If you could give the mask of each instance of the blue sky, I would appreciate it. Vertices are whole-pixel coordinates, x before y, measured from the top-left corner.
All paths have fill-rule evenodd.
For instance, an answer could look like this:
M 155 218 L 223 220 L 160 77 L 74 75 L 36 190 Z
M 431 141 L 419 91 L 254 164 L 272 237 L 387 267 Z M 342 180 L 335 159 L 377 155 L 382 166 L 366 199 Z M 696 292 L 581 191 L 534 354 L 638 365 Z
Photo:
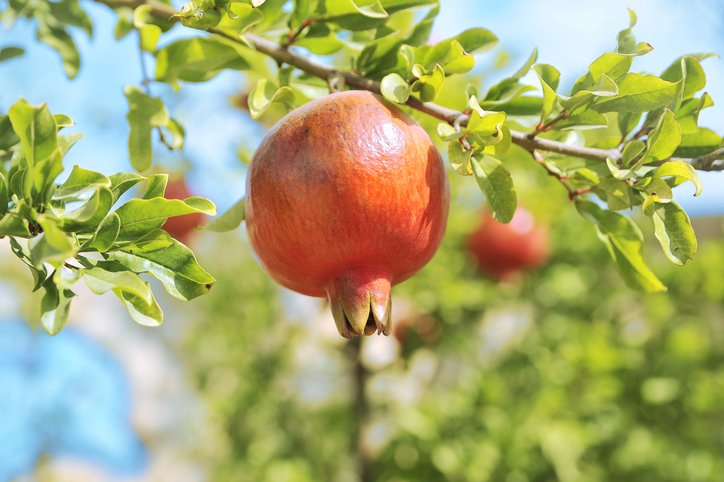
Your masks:
M 554 64 L 562 72 L 562 86 L 571 84 L 602 51 L 613 49 L 616 33 L 628 23 L 627 7 L 635 8 L 640 20 L 635 30 L 638 39 L 647 41 L 655 47 L 654 52 L 636 60 L 635 69 L 660 73 L 676 56 L 693 52 L 721 52 L 724 42 L 724 8 L 719 0 L 679 2 L 664 0 L 585 2 L 565 0 L 500 2 L 468 0 L 444 0 L 433 35 L 443 38 L 471 26 L 485 26 L 501 38 L 500 47 L 512 53 L 511 70 L 526 57 L 536 45 L 539 49 L 539 61 Z M 82 65 L 78 77 L 70 82 L 63 74 L 59 59 L 53 51 L 35 41 L 33 24 L 21 21 L 11 30 L 0 30 L 0 45 L 21 45 L 28 51 L 24 57 L 0 64 L 0 105 L 4 110 L 21 95 L 35 104 L 47 100 L 52 112 L 71 115 L 85 136 L 70 153 L 66 162 L 105 172 L 130 170 L 126 145 L 128 130 L 125 119 L 127 109 L 122 87 L 138 84 L 141 76 L 135 36 L 131 35 L 118 43 L 112 37 L 115 15 L 107 8 L 84 1 L 96 25 L 95 37 L 90 41 L 78 31 L 73 34 L 81 50 Z M 185 84 L 179 94 L 166 87 L 153 85 L 154 95 L 163 95 L 172 112 L 186 126 L 188 143 L 183 157 L 191 162 L 190 182 L 198 193 L 212 198 L 223 211 L 243 193 L 244 169 L 235 155 L 240 144 L 254 148 L 263 136 L 263 130 L 229 107 L 227 98 L 238 90 L 244 81 L 238 73 L 228 72 L 203 85 Z M 680 196 L 681 203 L 693 214 L 724 213 L 724 173 L 704 174 L 704 194 L 697 198 L 684 195 L 694 191 L 688 185 Z M 720 104 L 704 112 L 700 121 L 721 133 L 724 122 L 724 61 L 713 57 L 705 62 L 709 82 L 707 89 Z M 160 158 L 181 159 L 159 149 Z

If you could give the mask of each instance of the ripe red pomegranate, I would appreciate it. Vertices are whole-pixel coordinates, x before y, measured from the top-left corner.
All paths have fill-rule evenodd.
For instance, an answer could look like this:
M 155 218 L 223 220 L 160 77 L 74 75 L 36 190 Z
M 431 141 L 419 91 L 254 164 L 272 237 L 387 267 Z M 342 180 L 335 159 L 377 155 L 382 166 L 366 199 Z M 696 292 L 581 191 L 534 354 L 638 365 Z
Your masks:
M 246 223 L 250 241 L 266 271 L 283 286 L 306 295 L 328 298 L 338 330 L 345 338 L 390 332 L 391 286 L 401 282 L 420 270 L 433 256 L 444 234 L 449 204 L 449 190 L 443 162 L 425 131 L 408 116 L 369 92 L 349 91 L 333 94 L 312 102 L 288 114 L 274 126 L 253 157 L 247 182 Z
M 537 226 L 533 217 L 526 209 L 518 208 L 509 224 L 498 223 L 489 212 L 485 212 L 483 221 L 479 228 L 471 234 L 468 240 L 468 249 L 475 259 L 479 269 L 483 272 L 500 281 L 509 280 L 522 271 L 540 266 L 546 262 L 549 256 L 548 230 L 542 226 Z
M 168 218 L 163 227 L 171 236 L 184 244 L 188 244 L 192 235 L 197 227 L 202 225 L 205 218 L 202 213 L 192 213 L 190 214 Z M 166 188 L 165 197 L 169 199 L 185 199 L 193 195 L 190 191 L 183 177 L 177 177 L 169 180 Z

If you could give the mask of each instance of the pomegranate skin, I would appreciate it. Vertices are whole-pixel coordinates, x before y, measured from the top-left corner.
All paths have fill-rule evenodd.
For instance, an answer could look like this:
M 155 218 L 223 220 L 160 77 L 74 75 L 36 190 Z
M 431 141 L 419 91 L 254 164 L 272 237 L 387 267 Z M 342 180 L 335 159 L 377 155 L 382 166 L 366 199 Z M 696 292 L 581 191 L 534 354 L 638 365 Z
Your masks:
M 500 223 L 494 219 L 490 213 L 486 211 L 481 224 L 470 236 L 468 240 L 468 250 L 473 256 L 480 271 L 499 281 L 505 281 L 513 278 L 522 271 L 533 269 L 542 265 L 549 259 L 549 236 L 548 231 L 545 227 L 536 225 L 534 219 L 530 213 L 523 208 L 518 208 L 509 224 Z
M 174 238 L 185 244 L 189 244 L 196 227 L 201 226 L 204 222 L 205 216 L 201 213 L 192 213 L 186 215 L 171 217 L 164 223 L 163 228 Z M 165 193 L 165 197 L 169 199 L 179 199 L 183 200 L 193 196 L 183 178 L 169 180 Z
M 442 159 L 425 131 L 405 114 L 369 92 L 349 91 L 333 94 L 307 104 L 285 116 L 271 130 L 254 155 L 247 179 L 246 224 L 251 243 L 262 265 L 271 277 L 285 287 L 306 295 L 328 298 L 339 332 L 346 337 L 390 332 L 390 287 L 403 281 L 421 269 L 434 255 L 444 234 L 449 206 L 449 187 Z

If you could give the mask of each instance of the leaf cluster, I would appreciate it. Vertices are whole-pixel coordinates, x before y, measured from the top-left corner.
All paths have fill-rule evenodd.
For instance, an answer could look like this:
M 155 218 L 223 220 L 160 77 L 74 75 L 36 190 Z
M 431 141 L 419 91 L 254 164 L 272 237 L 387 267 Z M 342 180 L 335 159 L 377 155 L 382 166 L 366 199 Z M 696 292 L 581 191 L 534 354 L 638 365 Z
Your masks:
M 149 284 L 141 275 L 150 275 L 158 279 L 168 293 L 181 300 L 189 300 L 207 292 L 215 281 L 197 262 L 191 250 L 164 231 L 162 226 L 169 217 L 195 213 L 215 215 L 215 205 L 207 199 L 196 197 L 181 200 L 164 198 L 168 176 L 164 173 L 147 176 L 126 172 L 107 175 L 75 166 L 63 182 L 57 182 L 63 170 L 63 158 L 81 135 L 64 133 L 74 125 L 70 117 L 60 114 L 53 115 L 45 104 L 33 105 L 22 99 L 10 107 L 6 115 L 0 115 L 0 237 L 7 237 L 13 253 L 29 268 L 34 280 L 34 290 L 44 290 L 41 306 L 41 321 L 50 334 L 58 333 L 66 323 L 76 283 L 82 280 L 91 291 L 100 294 L 112 291 L 125 305 L 135 322 L 154 327 L 162 322 L 163 315 Z M 145 190 L 140 196 L 128 199 L 127 193 L 140 183 L 145 183 Z

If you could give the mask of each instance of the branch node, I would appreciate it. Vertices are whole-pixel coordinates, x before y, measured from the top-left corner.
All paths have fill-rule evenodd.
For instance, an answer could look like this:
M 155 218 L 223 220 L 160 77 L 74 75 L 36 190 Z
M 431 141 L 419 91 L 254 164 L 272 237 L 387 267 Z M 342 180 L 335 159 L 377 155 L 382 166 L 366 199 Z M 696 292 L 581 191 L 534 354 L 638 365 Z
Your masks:
M 346 81 L 344 76 L 341 72 L 336 70 L 332 70 L 327 77 L 327 82 L 330 93 L 334 93 L 343 91 L 345 87 Z

